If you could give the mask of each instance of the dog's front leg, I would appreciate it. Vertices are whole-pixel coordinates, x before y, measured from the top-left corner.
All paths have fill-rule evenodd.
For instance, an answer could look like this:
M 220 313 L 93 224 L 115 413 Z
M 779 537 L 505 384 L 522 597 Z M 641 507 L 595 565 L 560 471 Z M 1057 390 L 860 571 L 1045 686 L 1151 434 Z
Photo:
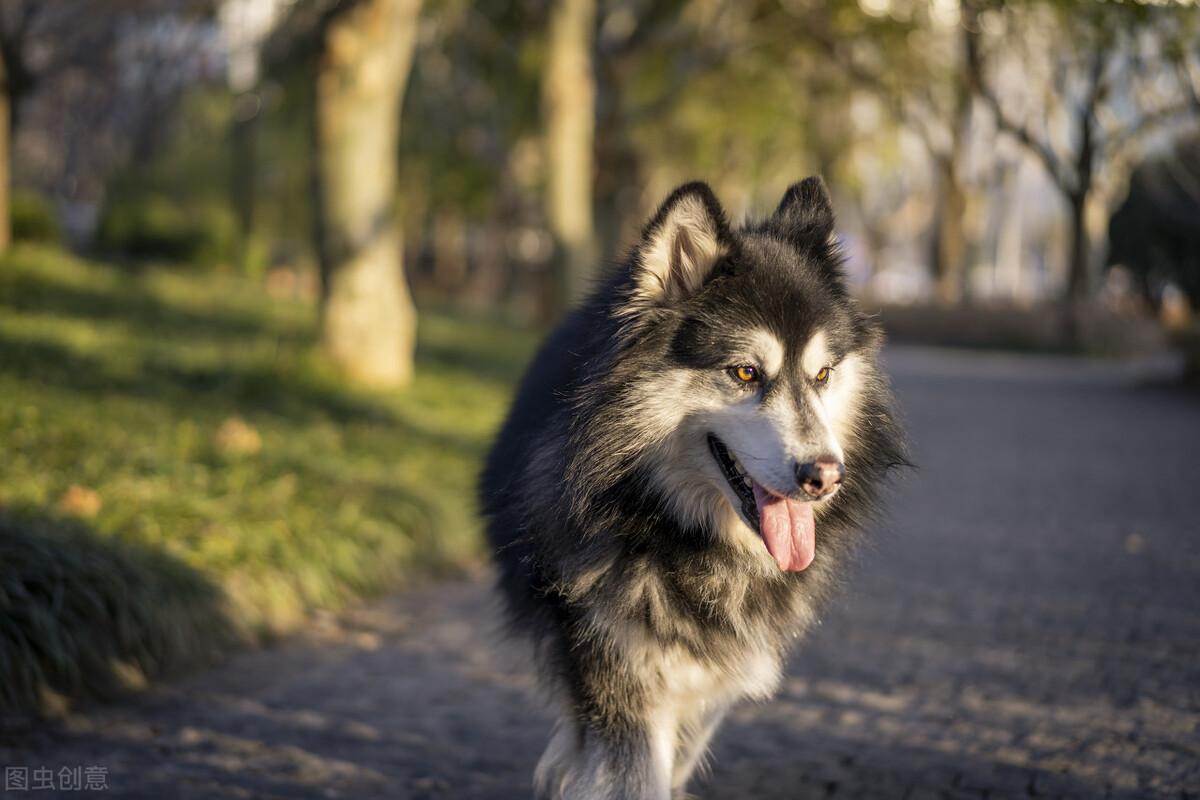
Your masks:
M 556 727 L 555 733 L 537 768 L 535 775 L 535 795 L 538 800 L 668 800 L 671 796 L 672 753 L 666 748 L 668 732 L 655 730 L 646 720 L 639 726 L 615 729 L 608 725 L 601 727 L 565 718 Z
M 537 800 L 669 800 L 677 743 L 677 723 L 672 710 L 646 682 L 646 673 L 627 660 L 628 653 L 599 637 L 578 639 L 560 664 L 565 679 L 562 714 L 553 737 L 534 774 Z
M 722 704 L 699 711 L 683 725 L 679 727 L 678 744 L 673 767 L 672 782 L 673 796 L 677 798 L 687 797 L 686 785 L 706 754 L 710 740 L 724 718 L 727 706 Z

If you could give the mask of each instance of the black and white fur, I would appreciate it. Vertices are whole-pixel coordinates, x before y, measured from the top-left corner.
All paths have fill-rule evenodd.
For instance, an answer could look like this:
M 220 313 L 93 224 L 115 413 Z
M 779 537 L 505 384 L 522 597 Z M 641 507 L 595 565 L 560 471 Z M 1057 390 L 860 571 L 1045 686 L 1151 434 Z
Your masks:
M 769 219 L 733 228 L 707 185 L 690 183 L 672 193 L 646 227 L 639 245 L 549 337 L 527 372 L 483 472 L 481 494 L 511 628 L 532 638 L 542 682 L 559 707 L 559 722 L 534 775 L 537 798 L 572 800 L 661 800 L 681 794 L 727 709 L 741 698 L 767 699 L 776 689 L 788 647 L 812 623 L 869 514 L 886 471 L 906 461 L 888 386 L 876 364 L 881 332 L 850 300 L 844 286 L 828 193 L 818 177 L 795 184 Z M 816 506 L 816 557 L 803 572 L 782 572 L 767 552 L 751 514 L 708 441 L 715 435 L 746 477 L 781 495 L 794 491 L 794 466 L 818 452 L 834 453 L 846 467 L 840 491 Z M 742 363 L 755 364 L 763 378 L 755 388 L 737 384 L 728 370 Z M 822 386 L 812 378 L 823 367 L 833 368 Z

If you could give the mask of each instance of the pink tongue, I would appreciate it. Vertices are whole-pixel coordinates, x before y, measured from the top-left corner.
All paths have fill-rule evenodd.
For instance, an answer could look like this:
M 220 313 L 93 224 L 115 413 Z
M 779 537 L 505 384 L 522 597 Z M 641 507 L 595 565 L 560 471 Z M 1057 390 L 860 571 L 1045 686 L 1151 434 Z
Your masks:
M 755 482 L 751 482 L 760 517 L 760 529 L 768 551 L 783 571 L 802 571 L 810 565 L 815 555 L 815 526 L 812 504 L 777 496 L 767 492 Z

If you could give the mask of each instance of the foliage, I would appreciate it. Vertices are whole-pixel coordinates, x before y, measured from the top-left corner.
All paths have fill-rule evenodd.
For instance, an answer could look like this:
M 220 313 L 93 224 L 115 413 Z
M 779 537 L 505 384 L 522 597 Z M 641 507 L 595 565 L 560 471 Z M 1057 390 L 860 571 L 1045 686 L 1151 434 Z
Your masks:
M 422 224 L 422 214 L 450 208 L 470 219 L 480 220 L 493 210 L 513 146 L 523 137 L 536 133 L 540 118 L 537 102 L 544 26 L 530 23 L 544 13 L 545 3 L 534 0 L 483 3 L 443 0 L 428 8 L 423 37 L 406 94 L 401 129 L 401 161 L 402 205 L 410 224 Z M 458 102 L 446 103 L 448 97 L 457 98 Z
M 0 541 L 6 552 L 0 590 L 11 604 L 16 590 L 45 599 L 52 588 L 73 612 L 57 618 L 38 612 L 6 619 L 0 643 L 0 683 L 27 700 L 39 684 L 61 691 L 92 688 L 92 665 L 81 660 L 95 631 L 113 623 L 130 627 L 117 649 L 143 672 L 194 660 L 214 644 L 218 607 L 227 607 L 229 624 L 241 639 L 290 630 L 314 607 L 334 607 L 393 584 L 411 569 L 440 569 L 474 559 L 479 549 L 473 485 L 477 464 L 531 344 L 532 334 L 493 323 L 464 321 L 431 311 L 422 315 L 416 381 L 402 396 L 347 390 L 313 347 L 316 309 L 309 301 L 273 299 L 247 280 L 224 274 L 195 275 L 150 268 L 135 274 L 47 250 L 20 248 L 0 263 L 0 397 L 0 435 L 6 454 L 0 461 L 0 508 L 7 514 Z M 63 514 L 86 520 L 87 527 L 63 525 Z M 188 634 L 164 638 L 162 631 L 178 626 Z M 208 583 L 220 590 L 215 599 L 202 589 Z
M 108 203 L 96 234 L 96 245 L 104 252 L 134 259 L 164 260 L 210 267 L 229 263 L 232 259 L 235 239 L 234 222 L 228 209 L 219 205 L 206 205 L 194 212 L 164 195 L 135 190 L 117 195 Z
M 106 253 L 134 259 L 157 259 L 211 266 L 231 262 L 237 234 L 228 201 L 230 160 L 226 132 L 231 113 L 230 100 L 223 92 L 199 91 L 187 95 L 175 118 L 172 133 L 149 159 L 136 161 L 110 179 L 96 237 L 96 245 Z
M 50 202 L 36 192 L 18 190 L 12 194 L 10 209 L 13 240 L 44 244 L 57 244 L 60 240 L 61 234 L 54 208 Z
M 149 158 L 127 165 L 110 179 L 96 237 L 96 246 L 107 254 L 138 259 L 159 259 L 206 266 L 237 264 L 238 227 L 231 201 L 234 163 L 230 132 L 235 102 L 226 90 L 201 86 L 186 93 L 173 120 L 172 133 Z M 241 264 L 254 273 L 264 259 L 262 251 L 270 245 L 270 258 L 289 260 L 298 252 L 308 253 L 310 214 L 306 161 L 308 142 L 303 119 L 309 111 L 300 85 L 303 77 L 291 73 L 263 88 L 256 100 L 264 107 L 254 120 L 255 160 L 253 211 L 255 239 L 249 243 L 250 252 L 261 254 L 254 262 Z

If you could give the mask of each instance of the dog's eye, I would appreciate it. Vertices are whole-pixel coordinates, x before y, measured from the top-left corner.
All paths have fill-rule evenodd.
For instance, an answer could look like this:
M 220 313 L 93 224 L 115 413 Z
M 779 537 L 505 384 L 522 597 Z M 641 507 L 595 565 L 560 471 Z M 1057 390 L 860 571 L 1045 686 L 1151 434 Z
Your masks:
M 823 385 L 827 383 L 832 371 L 832 367 L 826 366 L 820 369 L 815 375 L 815 379 L 818 384 Z
M 743 384 L 750 384 L 758 381 L 760 377 L 758 369 L 752 365 L 739 365 L 730 368 L 729 372 L 734 379 Z

